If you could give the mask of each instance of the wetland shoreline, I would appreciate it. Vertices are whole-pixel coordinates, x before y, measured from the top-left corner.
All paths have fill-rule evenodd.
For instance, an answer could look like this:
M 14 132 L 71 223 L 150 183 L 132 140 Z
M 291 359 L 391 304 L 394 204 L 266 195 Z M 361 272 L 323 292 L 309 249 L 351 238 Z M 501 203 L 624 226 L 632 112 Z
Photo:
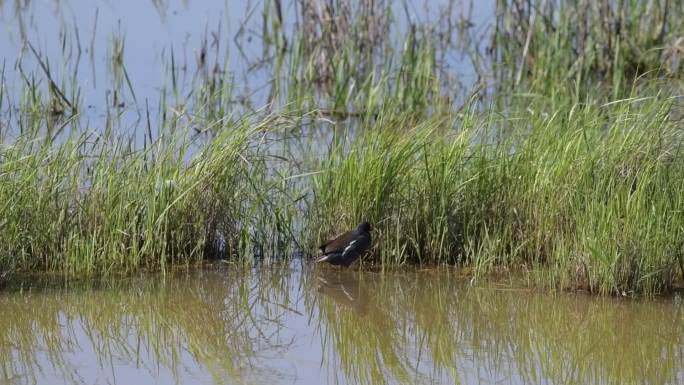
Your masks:
M 12 9 L 19 23 L 6 22 L 10 31 L 20 31 L 17 46 L 1 46 L 7 59 L 0 74 L 0 275 L 47 271 L 66 278 L 111 277 L 220 259 L 250 261 L 307 255 L 322 238 L 351 227 L 364 217 L 377 224 L 378 237 L 368 262 L 381 266 L 450 264 L 469 271 L 476 280 L 502 271 L 525 272 L 531 286 L 606 294 L 639 293 L 647 296 L 674 291 L 684 279 L 684 171 L 680 42 L 683 9 L 671 1 L 599 6 L 587 1 L 545 2 L 529 8 L 524 1 L 497 1 L 491 9 L 460 9 L 453 0 L 415 11 L 389 2 L 342 2 L 329 9 L 314 1 L 245 3 L 245 18 L 227 24 L 242 26 L 228 34 L 221 20 L 200 33 L 194 50 L 171 43 L 156 56 L 162 77 L 150 93 L 149 66 L 121 23 L 110 32 L 96 31 L 97 9 L 88 24 L 75 18 L 54 26 L 61 45 L 41 36 L 30 16 L 44 12 L 29 5 Z M 86 48 L 99 83 L 83 75 Z M 92 42 L 84 43 L 78 30 L 92 32 Z M 172 13 L 164 23 L 179 23 Z M 257 37 L 260 49 L 248 48 Z

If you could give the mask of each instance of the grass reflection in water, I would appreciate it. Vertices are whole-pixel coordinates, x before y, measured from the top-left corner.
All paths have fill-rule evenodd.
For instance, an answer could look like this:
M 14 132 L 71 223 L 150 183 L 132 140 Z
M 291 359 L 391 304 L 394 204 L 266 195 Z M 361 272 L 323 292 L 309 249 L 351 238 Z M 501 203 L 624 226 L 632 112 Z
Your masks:
M 13 384 L 36 383 L 127 383 L 152 379 L 165 383 L 342 383 L 365 384 L 392 383 L 504 383 L 547 384 L 590 383 L 615 384 L 645 383 L 662 384 L 683 381 L 684 315 L 679 297 L 647 301 L 599 298 L 577 294 L 545 294 L 496 284 L 474 287 L 464 284 L 453 270 L 354 271 L 325 268 L 301 269 L 296 261 L 291 267 L 248 268 L 232 267 L 132 278 L 116 283 L 8 290 L 0 294 L 0 382 Z

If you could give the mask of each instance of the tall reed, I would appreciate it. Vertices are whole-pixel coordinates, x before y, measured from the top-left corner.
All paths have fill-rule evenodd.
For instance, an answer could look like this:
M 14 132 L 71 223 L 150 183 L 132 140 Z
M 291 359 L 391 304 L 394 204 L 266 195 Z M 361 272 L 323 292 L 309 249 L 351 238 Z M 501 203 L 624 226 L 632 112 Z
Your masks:
M 670 288 L 681 271 L 684 188 L 679 122 L 672 119 L 672 98 L 655 94 L 600 104 L 560 104 L 542 97 L 523 97 L 512 99 L 508 116 L 495 112 L 436 115 L 415 121 L 409 115 L 380 118 L 353 139 L 342 139 L 322 162 L 313 183 L 316 201 L 315 222 L 325 235 L 348 228 L 365 217 L 377 223 L 379 229 L 372 259 L 385 263 L 417 262 L 422 263 L 457 262 L 479 274 L 501 268 L 532 271 L 531 278 L 541 284 L 563 288 L 580 287 L 603 293 L 632 291 L 658 292 Z
M 154 268 L 206 258 L 226 257 L 234 254 L 253 255 L 252 243 L 257 235 L 250 227 L 255 214 L 253 208 L 267 205 L 256 198 L 254 182 L 265 171 L 261 157 L 257 156 L 258 138 L 264 135 L 265 119 L 261 124 L 244 121 L 231 127 L 225 126 L 209 143 L 183 132 L 163 134 L 145 149 L 136 149 L 131 138 L 105 133 L 75 133 L 58 142 L 37 131 L 22 134 L 0 147 L 0 198 L 1 202 L 0 265 L 5 270 L 52 270 L 74 275 L 127 272 L 142 267 Z M 259 191 L 261 197 L 269 191 Z

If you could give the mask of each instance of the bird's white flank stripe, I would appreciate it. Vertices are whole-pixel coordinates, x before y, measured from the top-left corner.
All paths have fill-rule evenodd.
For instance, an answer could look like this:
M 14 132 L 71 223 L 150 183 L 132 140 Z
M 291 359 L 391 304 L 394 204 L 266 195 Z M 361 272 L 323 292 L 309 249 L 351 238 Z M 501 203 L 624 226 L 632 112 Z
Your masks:
M 348 246 L 345 247 L 342 254 L 345 255 L 352 247 L 357 241 L 358 240 L 353 240 L 355 241 L 350 242 Z
M 354 296 L 345 289 L 343 285 L 342 290 L 343 292 L 347 298 L 349 300 L 353 302 L 355 300 Z

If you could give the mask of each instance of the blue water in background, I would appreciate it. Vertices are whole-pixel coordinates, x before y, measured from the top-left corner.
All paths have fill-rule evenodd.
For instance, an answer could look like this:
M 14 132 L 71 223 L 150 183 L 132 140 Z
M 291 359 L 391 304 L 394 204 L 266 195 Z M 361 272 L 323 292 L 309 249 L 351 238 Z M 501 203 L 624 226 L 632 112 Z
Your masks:
M 227 71 L 235 95 L 244 95 L 252 109 L 262 108 L 268 101 L 269 85 L 273 78 L 272 53 L 264 49 L 262 38 L 264 6 L 272 4 L 259 0 L 202 1 L 77 0 L 31 0 L 25 1 L 0 1 L 0 21 L 4 36 L 0 41 L 0 65 L 4 66 L 3 82 L 4 100 L 2 104 L 4 118 L 9 120 L 8 108 L 17 106 L 26 84 L 25 76 L 35 75 L 43 90 L 47 89 L 47 80 L 28 44 L 32 45 L 49 65 L 52 76 L 60 86 L 77 84 L 81 102 L 79 113 L 92 129 L 102 125 L 102 118 L 109 113 L 107 106 L 114 104 L 113 90 L 117 88 L 110 64 L 114 37 L 122 37 L 125 43 L 124 64 L 132 89 L 124 82 L 117 100 L 122 115 L 130 115 L 127 125 L 138 125 L 148 109 L 157 120 L 156 109 L 162 97 L 172 104 L 185 102 L 185 98 L 192 90 L 198 72 L 198 59 L 204 39 L 208 42 L 207 59 L 210 69 L 216 64 Z M 403 44 L 404 33 L 409 22 L 428 26 L 442 17 L 448 0 L 419 2 L 394 2 L 393 9 L 394 45 Z M 467 15 L 474 25 L 470 30 L 474 39 L 486 40 L 494 14 L 494 1 L 455 5 L 450 19 Z M 474 72 L 470 61 L 455 52 L 445 56 L 446 67 L 466 85 L 472 83 Z M 300 14 L 294 1 L 284 1 L 283 6 L 284 30 L 287 36 L 293 29 Z M 178 93 L 173 95 L 170 57 L 173 52 Z M 484 41 L 475 43 L 484 47 Z

